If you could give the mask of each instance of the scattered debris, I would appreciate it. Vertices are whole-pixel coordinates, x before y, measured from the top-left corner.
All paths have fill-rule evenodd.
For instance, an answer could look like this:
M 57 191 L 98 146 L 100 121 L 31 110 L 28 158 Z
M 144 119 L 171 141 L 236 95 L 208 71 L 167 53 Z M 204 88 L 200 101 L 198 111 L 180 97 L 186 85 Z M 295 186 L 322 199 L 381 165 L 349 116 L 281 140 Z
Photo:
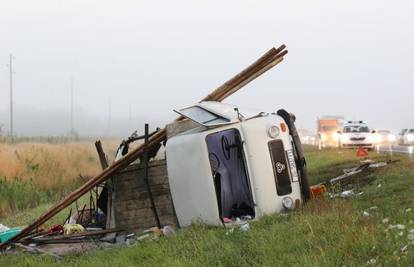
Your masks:
M 387 166 L 389 164 L 386 162 L 380 162 L 376 163 L 372 163 L 368 166 L 371 168 L 378 168 Z
M 241 224 L 240 229 L 241 231 L 246 232 L 250 229 L 250 227 L 249 223 L 246 223 L 242 225 Z
M 355 196 L 355 194 L 353 190 L 348 190 L 341 192 L 340 195 L 341 198 L 349 198 Z
M 369 217 L 370 215 L 368 212 L 364 211 L 363 214 L 364 217 Z
M 374 258 L 370 259 L 366 264 L 367 266 L 371 266 L 376 264 L 377 262 L 378 261 Z
M 42 249 L 34 247 L 28 246 L 26 246 L 22 244 L 18 243 L 14 243 L 13 245 L 20 248 L 30 252 L 36 252 L 45 255 L 51 256 L 55 258 L 56 259 L 61 259 L 61 257 L 60 256 Z
M 372 183 L 376 178 L 374 175 L 359 176 L 355 177 L 357 175 L 367 171 L 371 168 L 380 168 L 399 161 L 400 160 L 391 160 L 380 162 L 376 162 L 370 159 L 360 161 L 361 164 L 352 168 L 343 169 L 343 174 L 328 180 L 325 182 L 318 185 L 317 186 L 323 185 L 327 187 L 328 191 L 328 194 L 330 198 L 340 197 L 345 199 L 357 196 L 360 196 L 364 194 L 362 191 L 357 193 L 355 192 L 355 188 L 363 185 Z M 381 188 L 383 184 L 378 183 L 376 188 Z M 311 189 L 312 189 L 316 186 L 312 186 Z
M 402 230 L 406 229 L 406 226 L 402 224 L 397 224 L 395 225 L 391 225 L 387 228 L 390 229 L 395 229 Z
M 414 229 L 411 229 L 408 233 L 407 237 L 409 241 L 414 241 Z
M 310 187 L 311 193 L 312 198 L 318 198 L 323 196 L 327 193 L 327 189 L 325 185 L 319 184 L 320 185 L 315 185 Z
M 78 224 L 66 224 L 63 226 L 64 230 L 64 234 L 67 235 L 76 234 L 80 233 L 85 232 L 85 228 L 82 225 Z
M 226 235 L 229 235 L 233 233 L 234 232 L 234 228 L 230 228 L 227 232 L 226 230 Z
M 10 229 L 10 228 L 2 224 L 0 224 L 0 233 L 1 233 Z
M 35 237 L 28 239 L 22 239 L 21 242 L 27 244 L 48 244 L 65 243 L 82 242 L 87 241 L 91 239 L 97 239 L 109 233 L 119 233 L 125 231 L 122 229 L 110 229 L 106 230 L 86 231 L 85 232 L 65 235 L 55 235 L 51 236 L 47 234 Z
M 413 210 L 410 208 L 408 208 L 404 211 L 407 212 L 411 212 Z
M 0 243 L 3 243 L 8 241 L 21 232 L 21 229 L 18 227 L 11 228 L 5 227 L 2 229 L 8 229 L 1 232 L 0 233 Z
M 382 221 L 383 224 L 388 224 L 389 222 L 389 218 L 384 218 Z
M 168 225 L 164 226 L 161 230 L 162 234 L 165 236 L 170 236 L 175 235 L 175 231 L 171 226 Z

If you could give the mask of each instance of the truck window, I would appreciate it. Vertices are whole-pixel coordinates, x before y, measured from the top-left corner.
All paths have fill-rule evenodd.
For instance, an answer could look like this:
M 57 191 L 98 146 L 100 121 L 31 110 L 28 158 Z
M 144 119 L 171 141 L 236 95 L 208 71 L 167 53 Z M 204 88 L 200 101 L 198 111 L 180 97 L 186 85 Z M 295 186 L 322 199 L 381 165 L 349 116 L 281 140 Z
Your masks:
M 213 126 L 225 124 L 230 122 L 231 121 L 227 119 L 217 115 L 202 108 L 197 106 L 193 106 L 188 108 L 182 109 L 176 112 L 186 117 L 195 122 L 205 126 Z
M 214 181 L 219 211 L 221 218 L 228 217 L 239 217 L 247 215 L 254 217 L 254 206 L 252 194 L 245 163 L 244 152 L 240 134 L 236 128 L 226 130 L 210 134 L 206 137 L 206 141 L 209 155 L 210 164 Z

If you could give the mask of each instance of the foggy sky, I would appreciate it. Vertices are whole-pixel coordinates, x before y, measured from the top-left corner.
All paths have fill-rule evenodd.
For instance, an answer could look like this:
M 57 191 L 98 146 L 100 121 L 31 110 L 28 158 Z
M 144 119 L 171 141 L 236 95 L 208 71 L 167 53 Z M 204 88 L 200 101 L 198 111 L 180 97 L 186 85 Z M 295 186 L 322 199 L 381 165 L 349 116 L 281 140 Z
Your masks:
M 74 76 L 75 90 L 75 128 L 83 135 L 125 135 L 140 127 L 145 120 L 160 127 L 174 117 L 173 109 L 189 105 L 197 101 L 256 59 L 271 47 L 286 44 L 289 51 L 284 62 L 230 98 L 225 102 L 268 111 L 284 108 L 296 114 L 300 128 L 314 129 L 316 117 L 326 115 L 343 115 L 346 119 L 367 120 L 372 128 L 384 128 L 396 131 L 404 127 L 414 126 L 414 116 L 410 106 L 414 96 L 414 35 L 414 10 L 411 1 L 234 1 L 113 1 L 1 0 L 0 5 L 0 121 L 8 128 L 9 89 L 8 58 L 10 53 L 14 54 L 15 106 L 16 110 L 15 131 L 21 135 L 63 135 L 69 130 L 70 90 L 70 78 Z M 108 134 L 108 125 L 113 128 Z

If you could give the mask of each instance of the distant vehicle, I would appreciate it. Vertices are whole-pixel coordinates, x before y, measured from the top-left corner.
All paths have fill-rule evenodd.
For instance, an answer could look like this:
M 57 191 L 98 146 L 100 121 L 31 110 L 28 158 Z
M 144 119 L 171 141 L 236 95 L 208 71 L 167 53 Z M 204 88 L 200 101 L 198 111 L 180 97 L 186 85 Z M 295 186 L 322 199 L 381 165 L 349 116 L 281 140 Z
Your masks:
M 317 141 L 319 149 L 326 147 L 339 147 L 339 136 L 338 131 L 342 131 L 341 130 L 343 126 L 344 120 L 342 116 L 325 116 L 317 119 Z
M 398 144 L 401 145 L 414 145 L 414 128 L 409 128 L 407 129 L 403 129 L 398 135 Z
M 349 121 L 344 124 L 343 130 L 340 132 L 340 147 L 347 148 L 354 148 L 363 147 L 372 150 L 375 144 L 375 131 L 371 132 L 366 121 Z
M 302 144 L 309 145 L 313 145 L 313 146 L 317 145 L 317 139 L 314 133 L 311 132 L 305 129 L 298 129 L 298 133 Z
M 376 132 L 374 135 L 373 139 L 375 144 L 381 145 L 386 144 L 393 144 L 396 142 L 396 138 L 397 139 L 395 135 L 390 132 L 392 131 L 386 130 L 376 130 Z

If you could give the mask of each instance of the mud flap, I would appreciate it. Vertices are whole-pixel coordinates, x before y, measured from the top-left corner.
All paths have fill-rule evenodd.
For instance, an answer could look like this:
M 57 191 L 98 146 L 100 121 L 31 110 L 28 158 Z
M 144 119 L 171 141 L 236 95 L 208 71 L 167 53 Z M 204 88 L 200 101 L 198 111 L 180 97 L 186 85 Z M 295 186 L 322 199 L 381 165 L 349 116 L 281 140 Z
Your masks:
M 300 175 L 299 174 L 299 179 L 301 187 L 301 192 L 303 196 L 304 202 L 307 202 L 311 197 L 310 187 L 309 183 L 305 157 L 304 156 L 303 148 L 294 122 L 295 120 L 294 116 L 283 109 L 277 110 L 277 115 L 283 118 L 287 125 L 293 142 L 295 153 L 296 163 L 298 167 Z

